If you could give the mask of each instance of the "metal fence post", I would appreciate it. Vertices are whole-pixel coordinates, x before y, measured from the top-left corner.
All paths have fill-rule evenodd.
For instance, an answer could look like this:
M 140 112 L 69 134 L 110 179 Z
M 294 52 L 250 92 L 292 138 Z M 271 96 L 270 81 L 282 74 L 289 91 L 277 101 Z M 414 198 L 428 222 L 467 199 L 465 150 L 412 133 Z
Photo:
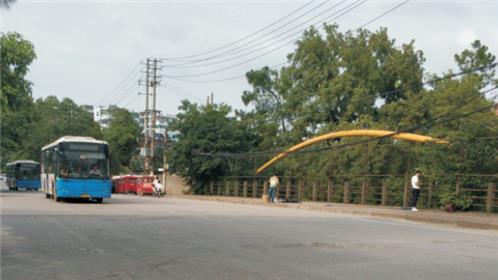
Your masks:
M 350 183 L 347 181 L 345 181 L 344 184 L 343 202 L 344 203 L 349 203 L 350 201 Z
M 427 208 L 431 208 L 432 204 L 432 200 L 434 183 L 432 181 L 428 186 L 427 203 Z
M 333 191 L 333 178 L 329 178 L 327 186 L 327 202 L 331 202 L 332 195 Z
M 229 196 L 229 181 L 228 179 L 225 183 L 225 196 Z
M 253 182 L 252 188 L 253 192 L 252 194 L 253 198 L 256 198 L 257 196 L 257 179 L 255 178 L 254 177 Z
M 239 184 L 238 180 L 234 180 L 233 182 L 234 192 L 234 196 L 239 196 Z
M 381 202 L 382 207 L 387 205 L 388 195 L 388 187 L 386 182 L 384 181 L 382 185 Z
M 304 179 L 302 178 L 300 178 L 298 184 L 298 201 L 301 201 L 302 190 L 304 182 Z
M 495 196 L 496 189 L 496 185 L 493 183 L 489 183 L 488 186 L 487 190 L 486 203 L 486 212 L 488 213 L 492 213 L 493 211 Z
M 210 190 L 209 195 L 214 195 L 214 182 L 212 181 L 210 181 L 209 186 Z
M 403 206 L 404 208 L 408 207 L 409 191 L 409 184 L 408 175 L 407 177 L 406 175 L 405 180 L 403 195 Z
M 221 196 L 222 194 L 222 188 L 221 183 L 219 180 L 217 183 L 217 192 L 218 196 Z
M 366 187 L 367 181 L 365 180 L 363 180 L 361 188 L 361 202 L 359 203 L 364 204 L 365 204 Z
M 316 182 L 313 182 L 312 187 L 312 201 L 316 201 L 317 197 L 317 187 Z
M 263 184 L 263 195 L 266 194 L 268 194 L 268 183 L 266 179 Z
M 286 186 L 285 199 L 287 202 L 290 201 L 291 193 L 291 180 L 293 179 L 289 178 L 290 179 L 286 180 Z
M 247 197 L 248 185 L 247 180 L 244 179 L 243 184 L 243 197 L 245 198 Z
M 461 191 L 461 181 L 460 176 L 457 175 L 456 178 L 456 194 L 460 193 Z

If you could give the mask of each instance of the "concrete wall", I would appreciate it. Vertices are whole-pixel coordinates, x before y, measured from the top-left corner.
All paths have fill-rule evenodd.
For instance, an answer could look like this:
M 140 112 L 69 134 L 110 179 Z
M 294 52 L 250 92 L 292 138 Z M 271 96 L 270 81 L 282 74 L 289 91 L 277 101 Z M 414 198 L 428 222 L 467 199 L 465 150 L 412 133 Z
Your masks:
M 182 178 L 176 175 L 167 175 L 166 182 L 166 194 L 169 195 L 183 195 L 184 191 L 188 191 L 189 190 L 189 186 L 185 183 L 183 182 Z

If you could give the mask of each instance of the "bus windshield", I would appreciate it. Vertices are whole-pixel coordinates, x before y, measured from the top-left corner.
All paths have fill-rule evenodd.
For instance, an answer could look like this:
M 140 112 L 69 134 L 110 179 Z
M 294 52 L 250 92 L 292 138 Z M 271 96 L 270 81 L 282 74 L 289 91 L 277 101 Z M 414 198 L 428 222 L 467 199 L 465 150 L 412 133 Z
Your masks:
M 16 178 L 17 179 L 39 179 L 40 177 L 39 166 L 37 165 L 29 165 L 24 164 L 20 165 L 17 171 Z
M 106 152 L 99 149 L 94 151 L 90 151 L 86 150 L 65 150 L 61 153 L 61 157 L 59 175 L 60 177 L 77 178 L 108 178 L 108 162 Z

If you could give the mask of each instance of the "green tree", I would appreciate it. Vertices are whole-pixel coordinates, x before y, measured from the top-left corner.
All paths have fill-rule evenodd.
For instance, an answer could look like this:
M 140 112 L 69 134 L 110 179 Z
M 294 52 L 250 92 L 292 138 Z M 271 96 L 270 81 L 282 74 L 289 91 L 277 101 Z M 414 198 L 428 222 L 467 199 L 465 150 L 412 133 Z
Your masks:
M 21 146 L 23 141 L 31 129 L 31 125 L 34 120 L 32 112 L 32 99 L 31 90 L 32 84 L 25 77 L 29 69 L 29 66 L 36 57 L 33 45 L 17 33 L 9 33 L 0 35 L 0 77 L 1 81 L 0 92 L 1 122 L 1 136 L 0 153 L 2 161 L 9 161 L 20 156 L 26 156 L 26 154 L 21 152 Z
M 488 47 L 482 44 L 479 40 L 475 40 L 471 45 L 471 49 L 467 49 L 459 54 L 455 54 L 454 58 L 458 66 L 460 71 L 470 71 L 475 68 L 488 66 L 493 64 L 496 60 L 496 56 L 488 51 Z M 475 75 L 480 78 L 482 83 L 481 87 L 492 84 L 498 85 L 498 79 L 495 78 L 496 71 L 496 67 L 489 67 L 476 72 L 476 71 L 469 72 L 467 76 L 471 75 Z
M 332 151 L 297 155 L 289 158 L 268 170 L 284 174 L 291 170 L 291 175 L 308 175 L 314 178 L 323 178 L 336 174 L 403 174 L 416 167 L 424 168 L 432 173 L 493 173 L 497 168 L 497 118 L 489 111 L 477 113 L 455 120 L 459 115 L 488 107 L 492 104 L 480 91 L 496 84 L 494 67 L 473 71 L 477 67 L 493 65 L 496 58 L 478 40 L 468 49 L 454 56 L 460 71 L 468 72 L 464 75 L 449 79 L 444 76 L 454 74 L 451 70 L 441 76 L 425 74 L 423 68 L 424 59 L 422 51 L 414 49 L 413 42 L 399 46 L 388 37 L 386 28 L 372 33 L 366 30 L 343 33 L 337 32 L 337 26 L 325 26 L 325 33 L 320 33 L 314 29 L 308 30 L 298 42 L 296 50 L 288 56 L 290 65 L 276 71 L 265 68 L 247 73 L 248 81 L 254 89 L 243 94 L 244 103 L 253 105 L 251 110 L 244 115 L 259 133 L 261 139 L 270 139 L 261 150 L 288 146 L 328 131 L 351 129 L 384 129 L 395 130 L 414 128 L 413 132 L 449 139 L 452 145 L 417 144 L 385 139 L 373 141 L 370 145 L 353 143 L 368 139 L 340 139 L 336 142 L 324 143 L 312 148 L 340 147 Z M 285 118 L 287 127 L 292 129 L 285 134 L 277 123 L 272 123 L 276 115 Z M 423 87 L 422 76 L 427 76 L 436 80 L 428 88 Z M 280 107 L 272 106 L 270 90 L 280 99 Z M 262 122 L 265 118 L 271 120 L 268 124 Z M 273 130 L 264 129 L 271 125 Z
M 286 142 L 272 141 L 277 145 L 294 143 L 300 140 L 334 128 L 342 122 L 356 123 L 368 116 L 373 121 L 378 121 L 378 108 L 375 103 L 391 103 L 408 99 L 409 94 L 417 94 L 422 90 L 423 64 L 425 60 L 421 51 L 415 50 L 413 42 L 396 47 L 395 40 L 389 38 L 386 28 L 372 33 L 368 30 L 340 33 L 337 25 L 324 25 L 325 32 L 323 34 L 312 28 L 306 31 L 297 43 L 296 50 L 288 55 L 289 65 L 277 71 L 265 68 L 247 73 L 248 82 L 253 86 L 253 90 L 244 92 L 243 99 L 246 105 L 250 103 L 255 107 L 246 117 L 252 117 L 256 128 L 262 131 L 275 130 L 275 123 L 269 122 L 263 124 L 262 119 L 276 120 L 280 122 L 277 126 L 283 133 L 278 137 Z M 287 126 L 293 130 L 285 133 Z M 269 129 L 265 127 L 274 124 Z
M 200 106 L 184 100 L 179 108 L 182 111 L 177 115 L 177 119 L 172 125 L 172 129 L 181 132 L 178 141 L 173 147 L 169 158 L 173 170 L 180 175 L 193 187 L 193 191 L 197 193 L 204 193 L 210 180 L 214 180 L 226 175 L 239 172 L 241 170 L 230 170 L 230 162 L 226 158 L 218 156 L 210 156 L 204 154 L 216 154 L 224 152 L 233 153 L 238 153 L 246 151 L 253 147 L 254 136 L 250 132 L 242 123 L 235 118 L 229 116 L 231 109 L 228 105 L 219 105 L 213 104 L 205 106 Z
M 21 142 L 19 150 L 30 158 L 35 159 L 39 159 L 40 149 L 44 146 L 63 136 L 69 135 L 76 136 L 89 136 L 98 139 L 102 139 L 102 134 L 99 125 L 93 120 L 93 116 L 89 113 L 81 108 L 69 98 L 64 98 L 60 101 L 54 96 L 49 96 L 44 99 L 40 98 L 36 100 L 33 106 L 33 119 L 30 131 L 26 133 L 26 137 Z
M 115 107 L 110 108 L 111 122 L 109 128 L 104 131 L 104 139 L 108 142 L 110 150 L 112 167 L 113 172 L 126 172 L 130 170 L 130 162 L 137 149 L 138 144 L 137 140 L 140 135 L 140 130 L 139 126 L 135 121 L 131 113 L 126 109 Z

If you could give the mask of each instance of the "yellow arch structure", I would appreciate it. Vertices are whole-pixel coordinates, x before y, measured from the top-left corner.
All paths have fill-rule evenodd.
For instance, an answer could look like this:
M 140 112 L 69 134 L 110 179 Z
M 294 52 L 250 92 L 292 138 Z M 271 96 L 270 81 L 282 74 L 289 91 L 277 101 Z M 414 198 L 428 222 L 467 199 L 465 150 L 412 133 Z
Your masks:
M 332 132 L 315 137 L 302 142 L 298 144 L 293 146 L 285 151 L 279 154 L 258 168 L 256 172 L 258 174 L 265 170 L 272 165 L 278 161 L 284 158 L 289 154 L 297 151 L 311 145 L 324 141 L 331 139 L 337 138 L 348 137 L 391 137 L 397 139 L 418 142 L 430 142 L 438 144 L 448 144 L 448 141 L 426 136 L 416 134 L 408 133 L 398 133 L 393 131 L 381 130 L 351 130 L 347 131 L 342 131 Z

